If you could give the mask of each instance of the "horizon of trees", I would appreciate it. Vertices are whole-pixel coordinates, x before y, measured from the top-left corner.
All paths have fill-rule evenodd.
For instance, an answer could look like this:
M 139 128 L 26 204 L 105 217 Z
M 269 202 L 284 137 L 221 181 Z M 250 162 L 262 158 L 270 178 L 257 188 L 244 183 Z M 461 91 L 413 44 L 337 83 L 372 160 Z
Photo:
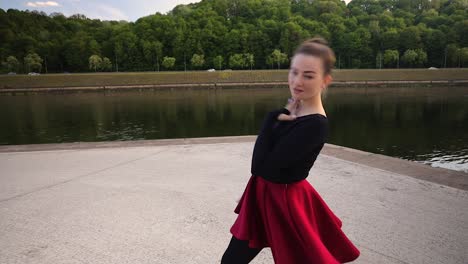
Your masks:
M 185 5 L 179 5 L 166 14 L 156 14 L 140 18 L 136 22 L 118 21 L 101 21 L 78 14 L 67 17 L 60 13 L 46 14 L 38 11 L 0 10 L 0 72 L 27 72 L 31 71 L 46 72 L 129 71 L 198 70 L 211 68 L 222 69 L 277 69 L 287 67 L 294 50 L 303 40 L 317 35 L 326 38 L 337 57 L 336 68 L 371 68 L 468 67 L 468 0 L 353 0 L 347 5 L 341 0 L 202 0 L 201 2 Z

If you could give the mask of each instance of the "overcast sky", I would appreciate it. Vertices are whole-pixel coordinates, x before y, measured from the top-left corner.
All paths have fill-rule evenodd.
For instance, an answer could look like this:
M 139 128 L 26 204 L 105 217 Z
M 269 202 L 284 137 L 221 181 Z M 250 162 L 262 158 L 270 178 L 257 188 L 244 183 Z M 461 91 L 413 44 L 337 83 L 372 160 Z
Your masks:
M 55 12 L 59 12 L 67 16 L 79 13 L 84 15 L 89 18 L 95 18 L 103 20 L 120 20 L 135 21 L 139 18 L 160 12 L 164 14 L 171 10 L 176 6 L 180 4 L 185 4 L 199 2 L 201 0 L 112 0 L 56 0 L 50 1 L 46 0 L 38 1 L 16 0 L 0 0 L 0 8 L 6 10 L 12 8 L 22 10 L 36 10 L 43 11 L 48 14 Z M 346 0 L 348 3 L 350 0 Z

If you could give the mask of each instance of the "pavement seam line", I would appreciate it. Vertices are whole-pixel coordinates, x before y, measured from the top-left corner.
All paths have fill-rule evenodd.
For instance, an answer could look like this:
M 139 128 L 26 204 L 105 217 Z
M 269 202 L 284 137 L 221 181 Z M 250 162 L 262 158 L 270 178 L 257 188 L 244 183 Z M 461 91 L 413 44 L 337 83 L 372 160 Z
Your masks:
M 363 163 L 359 163 L 351 161 L 344 159 L 338 158 L 330 155 L 322 154 L 323 156 L 327 156 L 327 157 L 341 160 L 347 163 L 359 166 L 362 166 L 378 170 L 379 171 L 380 171 L 392 174 L 392 175 L 396 175 L 406 177 L 410 177 L 416 180 L 427 182 L 438 185 L 443 185 L 444 187 L 453 188 L 453 189 L 465 191 L 465 190 L 458 188 L 453 187 L 449 185 L 447 185 L 432 181 L 428 180 L 426 180 L 414 177 L 410 175 L 403 174 L 394 172 L 376 167 L 371 166 Z
M 3 199 L 0 200 L 0 203 L 7 202 L 14 199 L 26 196 L 27 195 L 40 191 L 52 188 L 59 185 L 65 184 L 69 182 L 89 176 L 95 174 L 111 169 L 127 164 L 131 163 L 135 161 L 139 160 L 158 154 L 167 150 L 167 148 L 157 152 L 146 155 L 142 157 L 137 158 L 130 160 L 125 161 L 105 168 L 94 171 L 81 175 L 79 175 L 70 179 L 52 184 L 34 189 L 30 191 L 20 194 L 14 195 L 14 196 Z
M 402 174 L 386 170 L 376 167 L 375 167 L 362 163 L 355 162 L 340 158 L 330 155 L 325 154 L 321 154 L 319 155 L 325 156 L 329 158 L 337 159 L 345 162 L 351 164 L 355 165 L 362 166 L 374 169 L 381 171 L 390 173 L 395 175 L 404 176 L 410 176 L 408 175 Z
M 456 186 L 452 186 L 449 184 L 447 184 L 429 179 L 424 179 L 420 177 L 416 177 L 412 175 L 409 175 L 401 173 L 395 172 L 377 167 L 376 167 L 363 163 L 356 162 L 337 157 L 330 155 L 324 154 L 320 154 L 321 156 L 325 156 L 343 161 L 350 164 L 361 166 L 365 166 L 365 167 L 374 169 L 394 175 L 396 175 L 413 178 L 413 179 L 423 181 L 423 182 L 435 184 L 439 186 L 443 186 L 445 188 L 450 188 L 454 189 L 458 191 L 462 191 L 466 192 L 467 191 L 465 188 Z M 445 170 L 449 170 L 447 169 L 441 168 L 441 169 Z M 414 161 L 409 161 L 412 162 Z
M 380 252 L 374 249 L 361 245 L 358 243 L 354 243 L 357 247 L 364 248 L 375 253 L 379 255 L 384 256 L 393 260 L 395 260 L 401 263 L 406 264 L 411 264 L 411 263 L 404 261 L 392 256 L 390 256 L 386 254 Z

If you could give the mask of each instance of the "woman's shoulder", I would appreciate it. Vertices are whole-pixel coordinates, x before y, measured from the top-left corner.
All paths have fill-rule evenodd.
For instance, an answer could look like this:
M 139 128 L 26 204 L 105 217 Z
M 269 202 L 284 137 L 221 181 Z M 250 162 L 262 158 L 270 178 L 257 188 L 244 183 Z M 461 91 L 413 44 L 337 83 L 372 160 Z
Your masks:
M 319 125 L 327 126 L 328 122 L 328 118 L 325 114 L 321 113 L 311 113 L 313 114 L 308 114 L 303 116 L 299 116 L 295 119 L 294 120 L 290 120 L 280 121 L 283 122 L 291 122 L 297 124 L 301 124 L 300 128 L 301 127 L 303 126 L 307 127 L 311 127 Z M 291 114 L 289 110 L 285 108 L 279 108 L 281 109 L 276 109 L 269 111 L 267 115 L 268 119 L 273 119 L 277 118 L 280 114 L 284 114 L 289 115 Z
M 303 118 L 301 119 L 314 118 L 319 118 L 327 120 L 329 118 L 323 113 L 310 113 L 312 114 L 308 114 L 301 116 L 298 117 L 299 119 Z
M 299 125 L 298 128 L 311 131 L 316 132 L 319 130 L 325 132 L 328 130 L 328 120 L 327 116 L 324 115 L 319 113 L 314 113 L 316 114 L 311 114 L 303 116 L 296 118 L 295 122 Z
M 328 122 L 328 117 L 325 115 L 321 113 L 312 113 L 314 114 L 310 114 L 302 116 L 297 117 L 296 120 L 297 122 L 302 123 L 309 125 L 314 124 L 327 124 Z

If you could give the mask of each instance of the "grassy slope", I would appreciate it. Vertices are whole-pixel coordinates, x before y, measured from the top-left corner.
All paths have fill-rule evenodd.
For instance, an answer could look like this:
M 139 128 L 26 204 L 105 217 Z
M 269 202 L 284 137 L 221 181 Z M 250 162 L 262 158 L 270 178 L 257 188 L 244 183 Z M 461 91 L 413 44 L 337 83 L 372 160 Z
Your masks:
M 75 74 L 43 74 L 38 76 L 18 75 L 13 76 L 7 75 L 0 76 L 0 89 L 5 88 L 36 88 L 45 87 L 49 88 L 60 87 L 94 87 L 98 86 L 139 85 L 184 84 L 221 83 L 251 83 L 274 82 L 287 82 L 287 70 L 256 70 L 252 71 L 227 71 L 207 72 L 203 71 L 181 72 L 142 72 L 120 73 L 97 73 Z M 437 70 L 417 69 L 409 69 L 361 70 L 335 70 L 333 74 L 334 80 L 338 82 L 351 81 L 429 81 L 452 80 L 468 80 L 468 68 L 463 69 L 441 69 Z

